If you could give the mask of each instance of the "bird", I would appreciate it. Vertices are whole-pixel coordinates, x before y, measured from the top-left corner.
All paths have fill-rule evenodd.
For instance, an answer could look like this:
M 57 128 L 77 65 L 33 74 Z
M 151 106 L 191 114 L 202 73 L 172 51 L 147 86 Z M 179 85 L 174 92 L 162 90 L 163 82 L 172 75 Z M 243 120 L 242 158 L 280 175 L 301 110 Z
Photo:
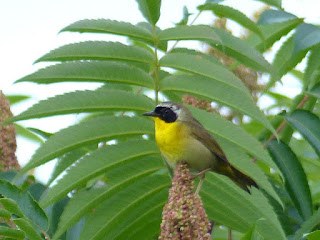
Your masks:
M 201 177 L 196 191 L 198 194 L 205 177 L 205 173 L 209 171 L 224 175 L 231 179 L 234 183 L 247 192 L 250 193 L 250 187 L 259 188 L 256 182 L 250 177 L 231 165 L 222 149 L 217 142 L 197 119 L 195 119 L 189 109 L 182 104 L 170 101 L 166 101 L 158 104 L 153 111 L 143 113 L 144 116 L 149 116 L 153 118 L 155 123 L 155 139 L 161 154 L 163 157 L 171 173 L 176 167 L 178 162 L 186 162 L 191 172 L 196 172 L 195 177 Z

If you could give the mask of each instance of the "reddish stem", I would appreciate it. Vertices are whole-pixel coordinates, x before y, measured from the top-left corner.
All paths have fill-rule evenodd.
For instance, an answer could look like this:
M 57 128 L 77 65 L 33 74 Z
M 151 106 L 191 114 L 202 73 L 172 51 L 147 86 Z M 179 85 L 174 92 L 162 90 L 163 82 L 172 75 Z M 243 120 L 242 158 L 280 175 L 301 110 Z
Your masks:
M 309 95 L 306 95 L 297 106 L 296 109 L 299 109 L 303 107 L 306 102 L 307 102 L 310 97 Z M 281 134 L 281 132 L 287 124 L 287 121 L 285 120 L 283 120 L 279 127 L 278 127 L 276 131 L 278 135 L 280 132 Z M 264 149 L 266 148 L 266 144 L 270 142 L 271 140 L 275 139 L 275 135 L 273 135 L 275 134 L 271 135 L 269 139 L 263 144 Z M 254 162 L 258 161 L 257 160 L 256 156 L 252 161 Z

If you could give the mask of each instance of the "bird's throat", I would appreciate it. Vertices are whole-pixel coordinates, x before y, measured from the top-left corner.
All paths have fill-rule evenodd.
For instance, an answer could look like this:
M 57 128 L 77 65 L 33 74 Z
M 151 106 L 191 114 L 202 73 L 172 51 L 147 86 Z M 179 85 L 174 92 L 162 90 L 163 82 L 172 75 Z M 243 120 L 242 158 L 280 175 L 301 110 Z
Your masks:
M 159 118 L 155 117 L 154 119 L 155 123 L 155 130 L 156 140 L 159 148 L 161 152 L 166 158 L 167 160 L 172 161 L 172 164 L 175 164 L 175 162 L 181 159 L 181 153 L 185 143 L 187 130 L 185 126 L 179 122 L 167 123 Z

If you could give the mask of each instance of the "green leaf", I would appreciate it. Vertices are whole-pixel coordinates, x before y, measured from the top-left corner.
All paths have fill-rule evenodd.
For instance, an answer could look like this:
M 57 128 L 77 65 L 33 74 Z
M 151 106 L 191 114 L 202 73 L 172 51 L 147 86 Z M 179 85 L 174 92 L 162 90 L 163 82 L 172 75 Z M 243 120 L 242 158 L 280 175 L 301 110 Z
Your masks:
M 92 41 L 85 41 L 87 42 L 82 42 L 65 45 L 59 48 L 53 50 L 43 56 L 36 61 L 36 63 L 40 62 L 49 61 L 63 61 L 86 60 L 121 60 L 152 64 L 154 61 L 154 55 L 147 50 L 143 48 L 132 46 L 125 45 L 118 42 Z
M 177 26 L 173 28 L 171 28 L 165 29 L 158 34 L 159 41 L 160 40 L 166 40 L 164 41 L 171 40 L 197 40 L 206 42 L 210 42 L 214 44 L 222 44 L 220 38 L 217 34 L 215 28 L 205 25 L 193 25 L 189 26 Z
M 178 55 L 171 55 L 178 53 L 191 55 L 198 59 L 203 59 L 213 63 L 222 67 L 224 67 L 229 70 L 229 69 L 224 66 L 215 56 L 211 55 L 209 55 L 205 53 L 191 49 L 183 48 L 175 48 L 173 49 L 163 57 L 159 60 L 161 61 L 165 61 L 164 59 L 170 58 L 172 56 L 180 56 Z M 167 77 L 169 75 L 168 73 Z M 191 57 L 190 55 L 189 58 Z
M 54 134 L 47 132 L 46 132 L 42 130 L 36 128 L 28 127 L 27 129 L 33 133 L 34 133 L 40 136 L 44 139 L 47 139 Z
M 282 173 L 284 177 L 285 186 L 296 207 L 304 220 L 307 220 L 312 214 L 312 200 L 307 178 L 301 164 L 292 150 L 284 143 L 282 141 L 278 142 L 275 140 L 273 140 L 267 143 L 267 147 L 272 157 L 278 166 Z
M 69 197 L 65 197 L 65 198 L 58 202 L 54 204 L 47 208 L 47 212 L 50 223 L 50 227 L 48 231 L 47 232 L 49 236 L 53 236 L 56 231 L 62 214 L 65 208 L 65 207 L 69 201 L 70 200 Z M 63 236 L 59 239 L 63 240 L 67 240 L 66 239 L 70 240 L 74 238 L 68 239 L 69 238 L 64 238 L 64 236 Z M 70 229 L 68 230 L 72 232 L 72 229 Z M 75 238 L 74 240 L 76 240 Z
M 145 29 L 150 32 L 153 36 L 153 39 L 149 41 L 147 40 L 144 42 L 154 47 L 155 47 L 156 44 L 156 47 L 164 52 L 168 51 L 167 50 L 168 45 L 167 41 L 158 41 L 154 38 L 154 34 L 158 35 L 162 30 L 158 27 L 151 24 L 147 22 L 140 22 L 136 24 L 136 25 Z M 152 48 L 148 50 L 152 52 L 152 55 L 154 52 Z M 135 40 L 137 39 L 133 37 L 130 39 Z
M 175 53 L 170 53 L 161 58 L 159 62 L 160 66 L 169 67 L 188 72 L 210 78 L 220 83 L 235 89 L 241 91 L 245 94 L 251 95 L 248 90 L 241 80 L 234 75 L 231 71 L 219 63 L 215 61 L 215 58 L 205 58 L 201 55 L 195 52 L 191 54 L 188 52 L 185 53 L 181 52 L 173 52 Z
M 316 81 L 317 82 L 318 81 L 320 72 L 319 73 L 320 65 L 320 60 L 319 62 L 320 54 L 320 47 L 316 47 L 318 48 L 313 49 L 310 54 L 308 60 L 307 66 L 305 72 L 304 79 L 304 83 L 307 89 L 314 87 Z
M 24 239 L 25 237 L 25 235 L 23 231 L 17 229 L 13 229 L 8 227 L 0 226 L 0 236 L 3 237 L 9 237 L 10 239 L 14 238 L 12 239 Z
M 249 230 L 255 222 L 262 218 L 266 219 L 264 228 L 269 230 L 263 232 L 265 239 L 286 239 L 280 223 L 272 207 L 266 198 L 257 189 L 253 188 L 251 195 L 241 189 L 227 178 L 223 176 L 209 172 L 206 175 L 206 180 L 204 183 L 200 193 L 205 208 L 209 218 L 223 225 L 241 232 L 245 232 Z
M 216 16 L 220 17 L 225 17 L 230 19 L 238 23 L 245 28 L 254 32 L 261 36 L 263 38 L 262 32 L 255 22 L 254 22 L 244 14 L 241 12 L 231 7 L 219 4 L 207 3 L 206 4 L 198 6 L 198 10 L 203 11 L 209 10 L 213 12 Z
M 139 6 L 139 8 L 145 19 L 151 24 L 155 26 L 160 16 L 160 14 L 161 0 L 136 0 Z
M 103 83 L 103 85 L 96 89 L 95 90 L 103 89 L 108 90 L 117 90 L 130 92 L 134 92 L 133 87 L 134 86 L 125 83 L 121 83 L 105 82 L 107 83 Z
M 267 4 L 278 8 L 281 9 L 282 1 L 283 0 L 256 0 L 262 2 L 263 2 Z
M 5 198 L 5 197 L 0 199 L 0 204 L 1 202 L 2 207 L 11 213 L 16 215 L 20 217 L 23 217 L 24 215 L 22 211 L 18 205 L 15 201 L 9 198 Z
M 278 77 L 276 78 L 272 76 L 270 80 L 267 85 L 267 88 L 263 91 L 267 91 L 270 87 L 272 87 L 277 80 L 287 73 L 292 69 L 299 63 L 301 62 L 307 53 L 307 51 L 305 50 L 294 54 L 293 52 L 294 44 L 294 35 L 287 40 L 287 41 L 282 44 L 275 57 L 272 64 L 273 68 L 277 71 L 278 75 Z
M 259 130 L 256 134 L 257 139 L 259 139 L 259 141 L 264 142 L 271 137 L 272 134 L 267 130 L 265 129 L 259 129 Z M 278 128 L 283 121 L 283 116 L 282 118 L 279 114 L 277 115 L 269 116 L 270 121 L 274 128 Z M 252 122 L 254 123 L 254 124 L 253 128 L 255 126 L 256 122 Z
M 39 201 L 44 192 L 47 190 L 47 187 L 41 183 L 37 182 L 34 183 L 29 185 L 27 189 L 26 189 L 36 201 Z
M 292 77 L 293 76 L 302 82 L 303 82 L 304 74 L 302 71 L 296 69 L 292 69 L 290 72 L 291 75 L 292 73 Z
M 34 118 L 40 118 L 50 116 L 74 113 L 89 112 L 95 112 L 99 111 L 101 112 L 109 110 L 134 111 L 147 111 L 154 107 L 154 102 L 146 96 L 135 94 L 131 92 L 104 89 L 100 89 L 95 91 L 78 91 L 56 96 L 39 102 L 20 114 L 10 119 L 10 121 L 16 121 Z
M 317 84 L 309 91 L 307 93 L 319 99 L 320 99 L 320 83 Z
M 37 231 L 27 220 L 20 218 L 16 219 L 14 219 L 13 222 L 18 226 L 20 230 L 24 231 L 26 236 L 28 239 L 37 240 L 43 240 L 37 232 Z
M 317 155 L 312 152 L 314 151 L 305 151 L 302 156 L 298 156 L 301 161 L 307 175 L 309 182 L 318 182 L 320 179 L 319 173 L 320 171 L 320 163 L 318 157 L 314 157 Z M 314 192 L 312 190 L 312 186 L 310 186 L 312 193 L 312 194 L 314 205 L 316 204 L 318 204 L 314 202 L 318 202 L 318 198 Z
M 17 203 L 23 214 L 25 216 L 42 229 L 45 230 L 49 229 L 48 228 L 48 219 L 44 211 L 32 197 L 28 192 L 23 191 L 14 185 L 6 181 L 2 180 L 0 180 L 0 190 L 1 194 L 13 200 Z M 10 211 L 10 210 L 6 208 L 6 210 Z
M 294 41 L 295 35 L 292 35 L 287 41 L 283 43 L 281 47 L 277 53 L 272 65 L 273 65 L 274 68 L 278 70 L 280 77 L 286 74 L 287 73 L 297 65 L 305 56 L 307 52 L 308 51 L 302 51 L 298 53 L 294 54 L 293 53 Z
M 263 56 L 244 41 L 232 35 L 221 29 L 215 28 L 209 26 L 201 25 L 193 25 L 191 26 L 178 26 L 174 28 L 165 29 L 158 36 L 160 40 L 197 40 L 202 41 L 211 45 L 212 47 L 217 48 L 226 54 L 236 59 L 245 65 L 261 71 L 274 73 L 270 65 L 263 57 Z
M 131 218 L 124 222 L 125 224 L 122 225 L 121 231 L 117 231 L 114 238 L 119 240 L 128 238 L 126 239 L 144 239 L 148 240 L 155 236 L 159 234 L 159 228 L 161 223 L 161 219 L 160 217 L 164 206 L 167 201 L 167 189 L 165 194 L 158 194 L 160 195 L 156 202 L 150 201 L 146 202 L 147 204 L 151 203 L 153 205 L 149 207 L 147 211 L 137 208 L 135 209 L 141 212 L 130 214 Z M 133 220 L 132 218 L 133 215 Z
M 220 117 L 214 114 L 206 112 L 206 111 L 194 108 L 191 108 L 191 110 L 196 119 L 200 121 L 208 131 L 215 135 L 220 137 L 225 140 L 234 144 L 245 151 L 249 153 L 269 166 L 276 170 L 278 169 L 260 142 L 254 137 L 249 134 L 243 129 L 227 120 Z
M 79 240 L 88 239 L 97 240 L 107 236 L 107 239 L 113 239 L 113 234 L 117 234 L 121 229 L 122 224 L 131 222 L 127 220 L 134 219 L 142 211 L 147 211 L 151 208 L 153 208 L 155 204 L 158 204 L 160 199 L 164 199 L 167 195 L 167 189 L 170 184 L 170 180 L 168 176 L 152 175 L 141 180 L 129 186 L 119 193 L 113 196 L 106 201 L 92 214 L 88 217 Z M 153 234 L 159 233 L 160 229 L 160 225 L 157 225 L 157 231 Z M 150 219 L 145 222 L 141 222 L 141 224 L 146 225 L 150 220 Z M 160 219 L 160 210 L 159 212 L 158 219 Z M 141 211 L 136 211 L 138 209 Z
M 101 82 L 122 83 L 135 85 L 153 88 L 154 84 L 152 78 L 148 74 L 141 70 L 137 68 L 120 63 L 114 62 L 110 62 L 101 61 L 97 62 L 68 62 L 51 66 L 41 69 L 36 72 L 26 76 L 16 81 L 17 82 L 33 82 L 41 84 L 47 84 L 59 82 Z
M 67 31 L 71 32 L 90 33 L 108 33 L 116 35 L 126 36 L 130 38 L 135 40 L 144 42 L 154 46 L 154 41 L 152 25 L 146 22 L 140 23 L 133 25 L 131 23 L 112 20 L 106 19 L 84 19 L 86 20 L 81 20 L 74 23 L 61 30 L 60 32 L 64 32 Z M 158 45 L 159 49 L 166 51 L 167 46 L 166 42 L 159 42 Z M 156 27 L 156 32 L 160 32 L 160 29 Z
M 294 15 L 290 13 L 284 11 L 271 9 L 268 9 L 261 14 L 258 20 L 257 24 L 261 25 L 265 24 L 269 24 L 283 22 L 293 19 L 297 19 L 297 16 Z
M 83 218 L 78 222 L 66 232 L 66 239 L 69 240 L 78 240 L 80 237 L 80 235 L 82 231 L 83 227 L 85 223 L 86 218 Z
M 2 208 L 0 210 L 0 219 L 10 219 L 11 217 L 11 213 L 8 211 Z
M 159 227 L 161 223 L 161 219 L 159 218 L 155 218 L 155 217 L 149 221 L 145 224 L 143 226 L 143 230 L 141 227 L 137 229 L 135 229 L 135 231 L 130 234 L 130 239 L 139 239 L 143 240 L 156 239 L 159 235 Z M 144 230 L 147 229 L 147 231 Z
M 16 177 L 17 178 L 29 170 L 77 148 L 102 141 L 110 140 L 120 136 L 127 136 L 149 134 L 153 134 L 153 124 L 149 119 L 138 117 L 124 117 L 105 116 L 92 119 L 67 128 L 60 131 L 52 136 L 39 148 L 37 150 L 28 163 L 21 170 Z
M 106 19 L 84 19 L 86 20 L 81 20 L 71 24 L 60 31 L 61 32 L 68 32 L 91 33 L 107 33 L 124 36 L 133 37 L 136 39 L 146 40 L 150 41 L 153 40 L 153 36 L 150 32 L 143 28 L 137 25 L 132 25 L 131 23 L 112 20 Z
M 303 136 L 309 143 L 314 149 L 317 153 L 319 157 L 320 155 L 320 120 L 318 116 L 306 110 L 303 110 L 299 109 L 289 114 L 284 115 L 285 119 L 289 122 L 291 126 L 301 133 Z
M 217 101 L 253 118 L 270 130 L 270 131 L 275 132 L 272 126 L 255 104 L 250 95 L 236 88 L 227 84 L 223 83 L 207 78 L 195 75 L 177 75 L 168 77 L 162 80 L 160 84 L 160 90 L 165 91 L 182 92 L 188 94 L 194 94 L 205 98 L 212 101 Z
M 320 239 L 320 230 L 317 230 L 307 235 L 307 240 L 316 240 Z
M 273 105 L 278 107 L 282 106 L 285 106 L 289 108 L 292 102 L 292 99 L 284 95 L 277 93 L 268 91 L 264 94 L 267 95 L 275 100 L 277 102 Z M 270 109 L 272 108 L 267 108 Z M 282 118 L 281 119 L 282 121 Z
M 264 37 L 263 41 L 257 34 L 253 34 L 248 37 L 247 41 L 251 46 L 252 47 L 256 49 L 260 52 L 264 52 L 268 50 L 276 41 L 280 40 L 281 37 L 286 35 L 293 29 L 302 22 L 303 22 L 303 19 L 292 19 L 287 21 L 270 24 L 261 25 L 260 27 Z
M 83 148 L 84 149 L 76 149 L 72 151 L 67 153 L 60 158 L 59 158 L 49 179 L 47 185 L 49 185 L 63 172 L 70 166 L 83 156 L 89 152 Z
M 218 225 L 214 226 L 212 231 L 211 236 L 215 236 L 212 238 L 215 240 L 226 240 L 226 235 L 227 237 L 229 233 L 229 229 L 221 226 L 216 226 Z M 231 230 L 231 239 L 236 240 L 240 240 L 243 235 L 243 234 L 237 231 L 233 230 Z
M 268 199 L 277 215 L 282 227 L 285 232 L 287 236 L 292 235 L 293 235 L 296 230 L 297 226 L 299 226 L 303 221 L 293 203 L 290 198 L 290 197 L 287 192 L 283 186 L 279 187 L 275 187 L 275 189 L 279 196 L 285 204 L 284 207 L 280 205 L 267 195 L 265 195 Z M 274 178 L 275 182 L 279 182 L 275 184 L 279 184 L 281 180 L 277 179 Z
M 247 152 L 236 144 L 219 135 L 213 134 L 213 136 L 219 144 L 223 150 L 226 155 L 229 162 L 235 167 L 247 175 L 254 179 L 259 187 L 259 189 L 263 189 L 269 195 L 283 208 L 283 204 L 277 193 L 275 191 L 268 178 L 258 165 L 252 161 L 252 156 L 249 156 Z
M 66 195 L 69 192 L 89 180 L 102 174 L 110 168 L 117 166 L 119 164 L 123 164 L 136 158 L 148 155 L 159 153 L 159 151 L 154 142 L 143 140 L 137 141 L 129 141 L 110 146 L 106 146 L 95 151 L 91 152 L 91 154 L 85 156 L 80 159 L 75 166 L 71 167 L 63 178 L 59 180 L 57 184 L 53 186 L 45 197 L 41 202 L 41 206 L 47 206 L 60 199 Z M 149 163 L 145 166 L 151 165 Z
M 292 52 L 296 53 L 303 50 L 308 50 L 317 45 L 320 43 L 320 28 L 314 25 L 310 24 L 302 23 L 297 27 L 295 35 L 294 44 L 294 51 Z
M 264 234 L 260 232 L 265 231 L 268 230 L 265 228 L 268 224 L 266 220 L 264 219 L 259 219 L 241 239 L 242 240 L 263 240 L 266 239 L 262 236 L 264 236 Z
M 101 166 L 106 172 L 108 186 L 97 189 L 93 189 L 89 191 L 83 191 L 73 197 L 68 204 L 61 218 L 59 225 L 59 229 L 55 236 L 57 236 L 64 232 L 69 226 L 71 226 L 78 221 L 86 214 L 106 200 L 117 194 L 125 188 L 155 172 L 164 167 L 163 162 L 160 156 L 148 153 L 143 153 L 138 156 L 129 156 L 126 158 L 120 157 L 119 161 L 113 159 Z M 79 171 L 79 169 L 73 169 L 74 171 L 67 174 L 72 174 Z M 84 175 L 82 173 L 80 181 L 84 180 Z M 103 173 L 101 172 L 95 171 L 95 175 Z M 113 153 L 113 149 L 109 149 L 111 154 Z M 132 153 L 132 148 L 128 150 Z M 90 175 L 88 172 L 87 177 Z M 130 146 L 127 143 L 126 146 Z M 92 176 L 92 170 L 91 172 L 91 178 Z M 137 145 L 135 145 L 136 149 Z
M 309 219 L 305 221 L 298 231 L 296 232 L 292 238 L 292 240 L 299 240 L 303 239 L 304 235 L 310 232 L 313 228 L 319 224 L 320 218 L 320 209 L 318 209 L 318 211 L 312 215 Z
M 11 105 L 18 103 L 19 103 L 30 98 L 30 96 L 22 95 L 6 95 L 6 99 L 10 102 L 10 106 Z
M 246 66 L 264 72 L 268 72 L 272 74 L 275 74 L 269 62 L 265 60 L 263 56 L 251 45 L 247 43 L 247 41 L 242 40 L 225 31 L 226 30 L 216 28 L 215 31 L 219 36 L 221 40 L 222 44 L 220 45 L 214 45 L 210 43 L 211 47 L 217 48 L 224 53 L 234 58 Z
M 190 15 L 193 15 L 189 13 L 187 8 L 185 5 L 183 8 L 183 17 L 180 22 L 176 23 L 176 25 L 180 25 L 184 26 L 188 24 L 188 20 Z
M 223 0 L 206 0 L 205 3 L 219 3 L 225 1 Z
M 20 125 L 15 123 L 14 126 L 18 135 L 34 142 L 39 143 L 43 143 L 43 139 L 39 137 L 39 136 L 28 129 Z M 13 119 L 11 118 L 6 121 L 7 123 Z

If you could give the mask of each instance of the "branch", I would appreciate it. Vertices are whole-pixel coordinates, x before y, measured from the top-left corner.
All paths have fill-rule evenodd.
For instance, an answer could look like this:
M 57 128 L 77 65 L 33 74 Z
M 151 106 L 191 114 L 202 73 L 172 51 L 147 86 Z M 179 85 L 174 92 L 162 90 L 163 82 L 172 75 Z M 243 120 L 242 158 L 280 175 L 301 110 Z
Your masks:
M 308 100 L 311 97 L 308 95 L 306 95 L 297 106 L 296 109 L 301 109 Z M 285 120 L 283 120 L 279 127 L 278 127 L 276 131 L 278 134 L 281 133 L 281 132 L 287 124 L 287 121 Z M 271 135 L 270 137 L 264 145 L 264 148 L 266 148 L 266 144 L 268 143 L 275 138 L 275 135 Z

